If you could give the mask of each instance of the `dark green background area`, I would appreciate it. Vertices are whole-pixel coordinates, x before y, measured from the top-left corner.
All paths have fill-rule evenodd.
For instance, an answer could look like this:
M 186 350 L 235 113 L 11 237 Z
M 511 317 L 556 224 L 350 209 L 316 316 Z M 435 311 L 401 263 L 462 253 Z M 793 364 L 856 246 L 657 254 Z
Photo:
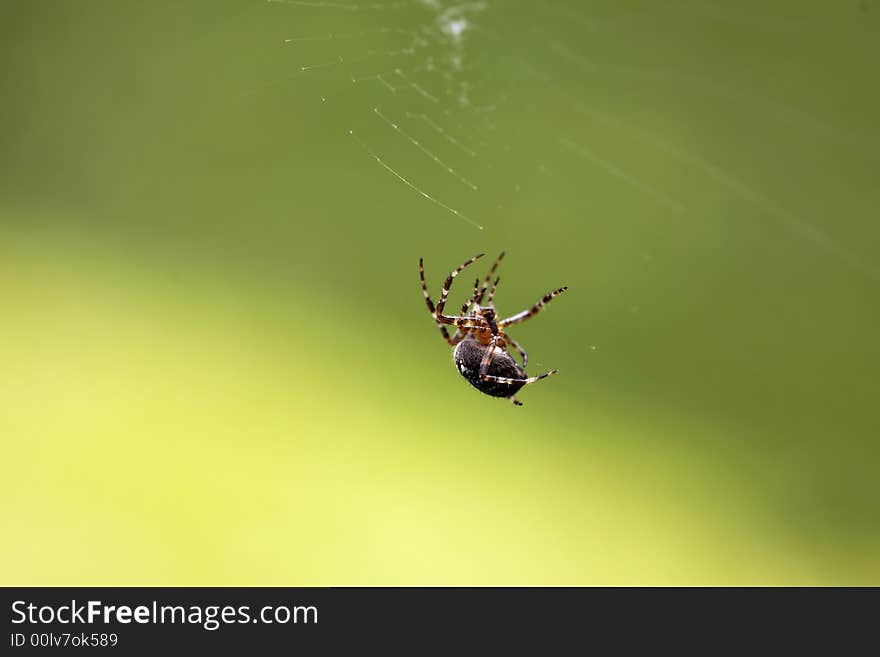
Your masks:
M 880 5 L 874 2 L 398 2 L 212 2 L 5 2 L 0 10 L 0 438 L 3 442 L 0 581 L 10 584 L 880 584 L 880 386 L 878 225 Z M 521 391 L 522 408 L 480 395 L 458 375 L 418 292 L 417 261 L 423 255 L 434 295 L 450 269 L 475 253 L 507 251 L 496 301 L 501 313 L 514 314 L 560 284 L 571 288 L 540 316 L 510 332 L 530 353 L 530 374 L 558 367 L 560 374 Z M 484 261 L 452 291 L 456 309 Z

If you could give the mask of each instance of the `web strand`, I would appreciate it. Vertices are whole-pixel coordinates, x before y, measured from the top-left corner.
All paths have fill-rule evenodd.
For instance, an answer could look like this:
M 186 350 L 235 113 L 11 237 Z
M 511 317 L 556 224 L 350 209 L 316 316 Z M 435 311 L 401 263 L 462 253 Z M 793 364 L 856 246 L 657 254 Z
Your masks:
M 351 130 L 347 131 L 363 149 L 368 153 L 384 168 L 409 187 L 431 202 L 465 221 L 469 224 L 482 231 L 483 227 L 459 211 L 445 204 L 419 188 L 385 162 Z
M 651 186 L 641 181 L 612 163 L 597 156 L 585 147 L 565 137 L 558 138 L 560 144 L 578 156 L 589 161 L 603 169 L 610 174 L 624 181 L 641 192 L 659 201 L 677 211 L 682 213 L 687 210 L 683 205 Z
M 377 115 L 386 123 L 439 165 L 444 168 L 447 172 L 472 190 L 477 191 L 478 187 L 462 176 L 451 167 L 445 163 L 437 156 L 424 147 L 419 141 L 411 136 L 399 126 L 399 124 L 387 118 L 378 108 L 374 108 L 374 113 Z
M 463 144 L 430 118 L 426 113 L 414 114 L 410 112 L 407 112 L 407 117 L 420 119 L 426 123 L 439 134 L 450 143 L 456 146 L 464 152 L 473 157 L 474 157 L 478 154 Z

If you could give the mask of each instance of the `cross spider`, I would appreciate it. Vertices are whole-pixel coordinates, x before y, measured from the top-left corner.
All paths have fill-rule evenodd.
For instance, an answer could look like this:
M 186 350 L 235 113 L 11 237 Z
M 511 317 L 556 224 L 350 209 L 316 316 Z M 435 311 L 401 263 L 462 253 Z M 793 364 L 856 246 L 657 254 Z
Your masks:
M 444 284 L 436 308 L 426 287 L 423 259 L 418 262 L 422 289 L 427 306 L 443 337 L 454 348 L 453 359 L 461 375 L 472 385 L 485 394 L 510 399 L 517 407 L 523 404 L 513 395 L 524 386 L 555 374 L 558 370 L 554 369 L 538 376 L 529 377 L 526 372 L 528 356 L 524 349 L 503 331 L 506 327 L 526 320 L 540 312 L 549 301 L 567 290 L 567 286 L 555 290 L 543 296 L 533 307 L 499 321 L 492 302 L 500 279 L 496 277 L 490 288 L 489 284 L 500 262 L 505 255 L 502 251 L 481 284 L 478 277 L 474 282 L 473 295 L 463 304 L 459 315 L 445 315 L 444 311 L 452 282 L 466 267 L 486 254 L 481 253 L 469 259 L 449 274 Z M 515 349 L 522 358 L 522 366 L 507 352 L 508 347 Z M 454 335 L 450 337 L 447 326 L 457 327 Z M 488 296 L 484 305 L 483 300 L 488 290 Z

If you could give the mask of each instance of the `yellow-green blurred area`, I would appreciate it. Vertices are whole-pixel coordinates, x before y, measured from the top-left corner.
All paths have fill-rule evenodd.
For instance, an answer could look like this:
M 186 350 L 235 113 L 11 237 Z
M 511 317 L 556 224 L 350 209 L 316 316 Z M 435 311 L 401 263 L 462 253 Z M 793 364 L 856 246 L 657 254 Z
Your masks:
M 11 585 L 880 584 L 880 227 L 880 90 L 880 3 L 875 1 L 659 2 L 370 1 L 40 2 L 15 0 L 0 8 L 0 171 L 0 583 Z M 435 298 L 448 271 L 478 251 L 489 255 L 457 279 L 448 308 L 457 309 L 501 249 L 498 312 L 513 315 L 561 284 L 570 288 L 535 318 L 509 331 L 528 351 L 530 375 L 558 367 L 560 374 L 520 391 L 523 407 L 479 394 L 459 376 L 420 295 L 417 262 L 422 255 Z

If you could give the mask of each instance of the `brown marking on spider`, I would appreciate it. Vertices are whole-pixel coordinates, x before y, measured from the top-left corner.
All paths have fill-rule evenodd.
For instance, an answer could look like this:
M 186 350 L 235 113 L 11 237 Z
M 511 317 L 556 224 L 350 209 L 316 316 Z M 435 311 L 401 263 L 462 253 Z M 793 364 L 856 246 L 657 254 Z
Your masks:
M 505 333 L 506 327 L 526 320 L 540 312 L 548 302 L 569 288 L 562 287 L 546 294 L 530 308 L 507 318 L 498 321 L 493 301 L 500 278 L 496 278 L 490 287 L 490 283 L 504 255 L 502 251 L 480 285 L 479 278 L 475 280 L 471 298 L 463 305 L 458 315 L 445 315 L 444 311 L 452 283 L 463 270 L 485 254 L 479 254 L 469 259 L 449 274 L 444 283 L 437 305 L 434 304 L 427 289 L 422 257 L 419 262 L 420 281 L 426 304 L 443 337 L 454 348 L 453 359 L 461 375 L 472 385 L 485 394 L 510 399 L 517 407 L 523 404 L 514 397 L 515 393 L 523 387 L 557 373 L 555 369 L 530 378 L 525 371 L 528 360 L 527 352 L 514 340 Z M 522 359 L 522 366 L 508 353 L 507 348 L 515 349 Z M 455 332 L 451 337 L 446 326 L 455 326 Z M 482 302 L 487 292 L 486 303 Z

